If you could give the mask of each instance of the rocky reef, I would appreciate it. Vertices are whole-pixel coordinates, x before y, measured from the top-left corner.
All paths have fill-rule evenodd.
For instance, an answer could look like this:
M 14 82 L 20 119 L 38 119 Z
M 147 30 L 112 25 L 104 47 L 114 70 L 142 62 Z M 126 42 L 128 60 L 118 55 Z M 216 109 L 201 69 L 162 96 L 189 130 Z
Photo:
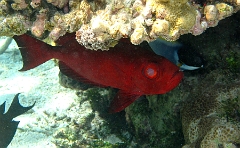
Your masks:
M 133 44 L 139 44 L 144 41 L 153 41 L 159 36 L 169 41 L 177 40 L 181 35 L 189 33 L 194 35 L 198 35 L 205 31 L 207 28 L 216 26 L 219 21 L 231 15 L 239 10 L 240 6 L 239 0 L 219 0 L 221 1 L 209 0 L 125 0 L 121 1 L 117 0 L 58 0 L 54 1 L 50 0 L 15 0 L 11 1 L 5 0 L 0 0 L 0 19 L 1 25 L 0 32 L 0 36 L 10 36 L 23 34 L 29 31 L 34 36 L 47 42 L 54 41 L 68 32 L 76 32 L 76 38 L 79 43 L 89 49 L 96 50 L 107 50 L 117 44 L 118 40 L 121 38 L 129 38 Z
M 239 80 L 235 81 L 235 80 L 228 84 L 224 82 L 217 82 L 221 79 L 224 80 L 224 76 L 220 74 L 216 75 L 217 74 L 214 72 L 208 76 L 204 81 L 213 81 L 212 85 L 205 86 L 207 83 L 203 81 L 202 86 L 197 87 L 192 95 L 189 96 L 188 100 L 185 104 L 182 109 L 182 119 L 183 131 L 185 139 L 186 144 L 183 148 L 192 148 L 196 147 L 207 148 L 212 147 L 214 148 L 220 145 L 226 148 L 229 147 L 235 147 L 239 146 L 240 142 L 240 119 L 239 121 L 240 101 L 239 97 L 240 95 L 240 85 Z M 215 77 L 215 79 L 212 78 Z
M 232 19 L 228 19 L 219 24 L 220 26 L 208 31 L 204 35 L 194 38 L 189 43 L 189 37 L 183 38 L 183 42 L 194 45 L 196 49 L 202 52 L 208 64 L 206 66 L 203 74 L 197 79 L 190 80 L 188 77 L 185 81 L 191 88 L 190 94 L 184 102 L 181 111 L 181 115 L 183 131 L 185 142 L 184 148 L 188 148 L 199 147 L 203 148 L 214 147 L 222 147 L 226 148 L 229 147 L 236 148 L 240 146 L 240 122 L 239 118 L 240 104 L 239 105 L 240 97 L 240 81 L 239 77 L 240 71 L 240 58 L 239 45 L 240 41 L 238 37 L 239 27 L 239 12 L 236 16 L 235 14 Z M 228 29 L 228 25 L 232 25 L 232 29 Z M 228 31 L 221 32 L 223 28 Z

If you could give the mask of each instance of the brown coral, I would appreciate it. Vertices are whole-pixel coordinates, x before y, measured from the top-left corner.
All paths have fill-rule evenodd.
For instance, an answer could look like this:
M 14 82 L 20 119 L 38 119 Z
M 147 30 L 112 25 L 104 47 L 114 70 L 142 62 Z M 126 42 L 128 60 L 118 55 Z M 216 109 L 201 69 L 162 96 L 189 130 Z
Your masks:
M 47 14 L 48 10 L 44 9 L 42 9 L 36 17 L 37 17 L 33 24 L 33 27 L 32 25 L 31 30 L 32 34 L 36 36 L 37 37 L 41 37 L 43 34 L 45 30 L 45 25 L 47 18 Z
M 63 8 L 65 5 L 68 5 L 66 4 L 70 1 L 68 0 L 47 0 L 48 3 L 50 3 L 55 6 L 59 8 Z
M 41 2 L 41 0 L 32 0 L 30 4 L 32 7 L 32 8 L 36 8 L 40 6 Z
M 22 10 L 28 7 L 28 4 L 24 1 L 26 0 L 14 0 L 14 3 L 11 4 L 11 7 L 15 10 Z
M 214 84 L 211 86 L 202 86 L 196 89 L 200 92 L 194 96 L 190 96 L 191 101 L 185 103 L 181 113 L 182 115 L 182 119 L 183 131 L 186 143 L 185 148 L 191 147 L 191 148 L 195 147 L 208 148 L 217 148 L 219 144 L 224 146 L 229 145 L 233 145 L 240 142 L 240 125 L 237 120 L 237 122 L 227 120 L 225 113 L 227 112 L 222 110 L 223 104 L 222 102 L 227 100 L 230 101 L 235 98 L 240 96 L 240 83 L 237 82 L 229 85 L 223 84 Z

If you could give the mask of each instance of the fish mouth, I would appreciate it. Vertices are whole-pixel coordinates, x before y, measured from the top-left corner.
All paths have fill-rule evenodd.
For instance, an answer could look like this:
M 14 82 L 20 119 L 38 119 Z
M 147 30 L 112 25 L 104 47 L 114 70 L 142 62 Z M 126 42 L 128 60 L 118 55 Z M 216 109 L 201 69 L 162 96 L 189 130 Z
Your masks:
M 172 90 L 173 89 L 178 86 L 178 85 L 182 79 L 184 74 L 183 73 L 183 72 L 178 70 L 174 72 L 167 83 L 167 85 L 165 91 L 168 92 Z
M 183 76 L 183 72 L 179 70 L 178 70 L 174 72 L 168 83 L 168 87 L 167 91 L 169 91 L 176 87 L 180 82 L 182 80 Z

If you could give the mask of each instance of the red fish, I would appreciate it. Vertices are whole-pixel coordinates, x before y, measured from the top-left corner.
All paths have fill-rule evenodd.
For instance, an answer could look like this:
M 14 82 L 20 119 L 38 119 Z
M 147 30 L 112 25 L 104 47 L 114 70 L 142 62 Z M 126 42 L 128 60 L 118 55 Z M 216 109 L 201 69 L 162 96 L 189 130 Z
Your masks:
M 57 42 L 58 46 L 51 46 L 39 40 L 38 40 L 25 34 L 23 35 L 14 37 L 20 49 L 23 60 L 23 68 L 19 71 L 25 71 L 33 68 L 53 58 L 58 59 L 60 71 L 64 74 L 74 79 L 96 85 L 102 87 L 111 87 L 119 89 L 118 93 L 111 103 L 110 106 L 110 112 L 112 113 L 121 111 L 132 103 L 142 95 L 164 94 L 175 88 L 180 82 L 183 77 L 183 72 L 179 71 L 179 67 L 178 67 L 165 58 L 155 54 L 138 46 L 131 44 L 128 39 L 123 39 L 113 48 L 108 51 L 94 51 L 86 49 L 77 42 L 74 34 L 68 34 L 60 38 Z

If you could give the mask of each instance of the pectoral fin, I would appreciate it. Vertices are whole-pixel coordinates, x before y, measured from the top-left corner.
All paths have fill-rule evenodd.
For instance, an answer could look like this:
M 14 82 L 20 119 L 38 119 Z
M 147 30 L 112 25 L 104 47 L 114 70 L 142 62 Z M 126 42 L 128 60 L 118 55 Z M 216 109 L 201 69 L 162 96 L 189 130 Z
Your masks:
M 65 64 L 64 62 L 60 61 L 59 62 L 59 68 L 62 73 L 67 76 L 78 81 L 88 84 L 93 85 L 99 87 L 108 87 L 101 84 L 93 82 L 85 78 L 75 71 Z
M 142 95 L 137 94 L 133 94 L 129 92 L 126 92 L 122 90 L 120 90 L 117 94 L 113 100 L 110 105 L 109 112 L 112 113 L 120 112 L 121 111 L 127 107 L 140 97 Z

